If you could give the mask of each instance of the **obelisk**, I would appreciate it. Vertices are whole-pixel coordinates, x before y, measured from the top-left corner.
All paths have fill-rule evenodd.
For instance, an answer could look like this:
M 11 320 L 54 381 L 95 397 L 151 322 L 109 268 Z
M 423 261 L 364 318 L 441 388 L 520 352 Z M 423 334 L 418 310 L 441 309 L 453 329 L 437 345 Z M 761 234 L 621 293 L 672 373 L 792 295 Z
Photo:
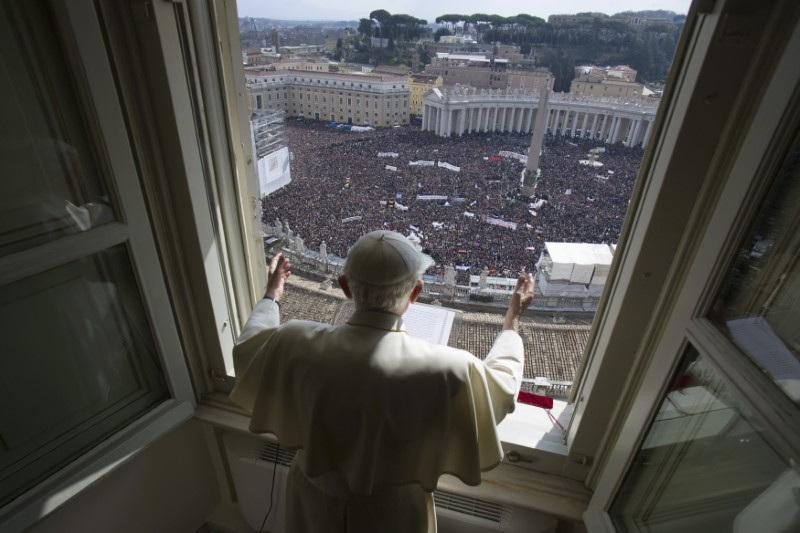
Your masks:
M 533 195 L 539 172 L 538 168 L 542 145 L 547 124 L 547 106 L 549 94 L 549 88 L 545 85 L 540 88 L 539 99 L 535 117 L 532 135 L 531 144 L 529 148 L 527 162 L 522 181 L 521 194 L 529 196 Z

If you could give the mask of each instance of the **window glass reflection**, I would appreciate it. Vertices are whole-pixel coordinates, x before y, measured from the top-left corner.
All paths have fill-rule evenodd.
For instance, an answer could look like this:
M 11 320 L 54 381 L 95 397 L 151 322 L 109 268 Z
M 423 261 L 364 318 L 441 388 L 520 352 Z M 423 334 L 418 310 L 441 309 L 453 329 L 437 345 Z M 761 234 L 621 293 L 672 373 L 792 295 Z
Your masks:
M 0 256 L 26 249 L 71 233 L 81 232 L 113 220 L 114 214 L 107 189 L 101 178 L 87 125 L 87 117 L 82 112 L 74 89 L 75 83 L 68 69 L 69 62 L 54 35 L 58 33 L 43 2 L 30 2 L 23 7 L 21 2 L 1 2 L 0 8 L 0 143 Z M 40 31 L 21 32 L 30 26 L 47 28 Z
M 712 366 L 690 346 L 678 371 L 635 458 L 609 513 L 619 531 L 677 532 L 696 531 L 799 531 L 800 516 L 794 494 L 800 490 L 800 471 L 790 466 L 767 441 L 762 428 L 754 423 Z
M 800 230 L 800 143 L 796 142 L 786 157 L 773 186 L 762 206 L 752 232 L 744 241 L 724 284 L 723 288 L 710 316 L 730 338 L 795 402 L 800 402 Z

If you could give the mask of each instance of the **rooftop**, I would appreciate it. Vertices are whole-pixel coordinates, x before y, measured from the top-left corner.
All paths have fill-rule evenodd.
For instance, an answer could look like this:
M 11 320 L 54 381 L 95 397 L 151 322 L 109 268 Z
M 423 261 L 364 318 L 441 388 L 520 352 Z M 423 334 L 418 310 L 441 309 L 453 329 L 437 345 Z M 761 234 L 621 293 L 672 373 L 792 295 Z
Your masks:
M 290 69 L 282 70 L 265 70 L 247 69 L 247 76 L 252 78 L 261 77 L 273 77 L 277 75 L 290 76 L 313 77 L 317 77 L 354 80 L 365 80 L 393 82 L 404 82 L 406 77 L 397 75 L 384 73 L 379 74 L 353 71 L 354 72 L 337 72 L 311 71 Z

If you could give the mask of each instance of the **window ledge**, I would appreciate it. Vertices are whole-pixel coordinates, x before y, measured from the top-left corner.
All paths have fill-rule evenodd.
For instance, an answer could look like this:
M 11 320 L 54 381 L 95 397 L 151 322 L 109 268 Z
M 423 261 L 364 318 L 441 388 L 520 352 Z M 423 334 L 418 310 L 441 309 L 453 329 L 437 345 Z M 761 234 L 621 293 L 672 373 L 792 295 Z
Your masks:
M 190 418 L 194 412 L 191 403 L 172 399 L 164 402 L 98 445 L 30 490 L 0 509 L 0 533 L 10 533 L 24 530 L 127 462 L 160 437 Z
M 442 475 L 437 488 L 454 493 L 494 502 L 547 513 L 570 520 L 580 521 L 592 494 L 581 482 L 554 474 L 539 472 L 531 469 L 542 452 L 546 454 L 558 454 L 560 458 L 566 459 L 566 448 L 560 442 L 560 431 L 554 443 L 551 436 L 552 426 L 544 410 L 518 403 L 516 411 L 507 416 L 500 426 L 500 434 L 511 440 L 502 440 L 507 452 L 519 448 L 519 453 L 533 454 L 534 458 L 530 468 L 505 462 L 496 468 L 482 474 L 482 483 L 478 486 L 467 486 L 454 476 Z M 227 405 L 218 399 L 199 405 L 194 415 L 197 419 L 221 428 L 250 434 L 265 440 L 276 441 L 272 434 L 254 434 L 249 431 L 249 417 L 237 411 L 233 404 Z M 564 402 L 557 402 L 565 406 L 554 405 L 553 414 L 559 419 L 569 415 Z M 531 444 L 536 445 L 534 449 L 529 448 Z

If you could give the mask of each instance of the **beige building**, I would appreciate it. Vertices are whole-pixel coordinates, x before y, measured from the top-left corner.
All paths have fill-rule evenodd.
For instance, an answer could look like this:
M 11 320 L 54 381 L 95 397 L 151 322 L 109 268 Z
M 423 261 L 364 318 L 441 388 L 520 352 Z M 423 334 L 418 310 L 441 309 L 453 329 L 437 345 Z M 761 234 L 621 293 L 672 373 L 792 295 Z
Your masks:
M 246 81 L 252 110 L 281 110 L 288 116 L 301 116 L 317 120 L 334 121 L 359 125 L 388 126 L 409 123 L 409 84 L 405 77 L 380 74 L 313 72 L 288 70 L 284 71 L 248 71 Z
M 614 80 L 591 81 L 586 81 L 572 80 L 570 87 L 570 93 L 583 96 L 607 97 L 622 98 L 637 98 L 642 96 L 644 86 L 640 83 Z
M 489 60 L 472 59 L 456 63 L 451 59 L 445 60 L 439 59 L 426 67 L 424 73 L 430 75 L 441 76 L 443 80 L 443 85 L 448 87 L 457 85 L 468 86 L 480 89 L 521 89 L 537 91 L 542 86 L 546 86 L 552 91 L 554 79 L 551 73 L 546 70 L 526 70 L 506 69 L 507 61 L 498 59 L 493 62 Z
M 570 93 L 577 95 L 586 96 L 624 98 L 637 98 L 643 95 L 643 85 L 635 81 L 637 72 L 634 68 L 624 65 L 602 67 L 589 65 L 575 67 L 575 76 L 570 86 Z
M 411 74 L 409 77 L 409 87 L 410 91 L 409 100 L 409 114 L 417 116 L 421 116 L 422 112 L 422 102 L 426 94 L 435 87 L 440 87 L 444 84 L 441 76 L 436 76 L 421 74 Z
M 291 58 L 289 59 L 283 59 L 271 65 L 275 70 L 294 70 L 320 72 L 329 72 L 329 60 L 322 58 Z
M 618 80 L 619 81 L 635 82 L 637 73 L 636 70 L 626 65 L 608 66 L 583 65 L 575 67 L 574 79 L 584 81 Z

